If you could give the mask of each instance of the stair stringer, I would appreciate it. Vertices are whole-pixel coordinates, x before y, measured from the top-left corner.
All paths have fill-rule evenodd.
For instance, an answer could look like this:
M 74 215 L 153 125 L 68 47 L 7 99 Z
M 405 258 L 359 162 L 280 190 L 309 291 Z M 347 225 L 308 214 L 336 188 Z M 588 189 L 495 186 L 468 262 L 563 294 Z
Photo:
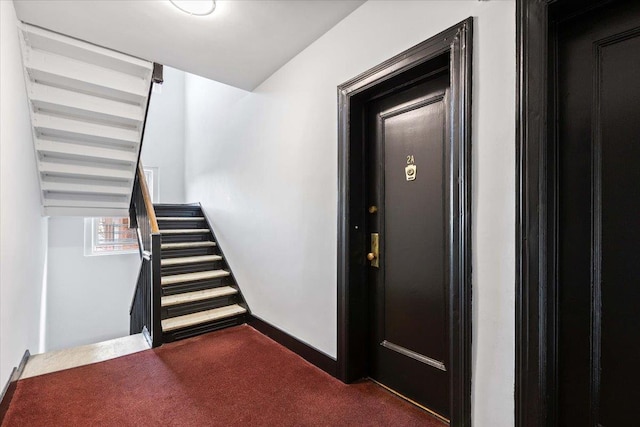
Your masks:
M 228 268 L 230 274 L 229 281 L 237 288 L 239 293 L 239 297 L 241 301 L 239 304 L 240 305 L 247 310 L 245 314 L 246 319 L 250 318 L 252 312 L 249 306 L 244 297 L 244 295 L 237 280 L 236 279 L 228 259 L 225 255 L 222 247 L 221 247 L 216 235 L 213 227 L 205 210 L 200 202 L 196 204 L 198 205 L 205 219 L 206 224 L 209 229 L 214 240 L 218 244 L 218 249 Z

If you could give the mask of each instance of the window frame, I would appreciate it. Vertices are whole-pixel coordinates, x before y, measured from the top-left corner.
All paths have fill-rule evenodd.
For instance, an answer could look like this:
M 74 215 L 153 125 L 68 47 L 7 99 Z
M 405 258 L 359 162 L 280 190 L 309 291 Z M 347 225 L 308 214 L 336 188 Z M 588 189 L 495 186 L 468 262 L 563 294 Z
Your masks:
M 101 219 L 113 219 L 117 220 L 128 219 L 127 217 L 91 217 L 89 218 L 85 218 L 85 248 L 84 252 L 85 256 L 121 255 L 139 253 L 137 234 L 135 240 L 135 248 L 128 249 L 120 248 L 122 249 L 105 250 L 101 251 L 96 249 L 98 243 L 96 242 L 98 237 L 98 227 Z M 123 246 L 132 244 L 134 243 L 114 243 L 109 246 Z

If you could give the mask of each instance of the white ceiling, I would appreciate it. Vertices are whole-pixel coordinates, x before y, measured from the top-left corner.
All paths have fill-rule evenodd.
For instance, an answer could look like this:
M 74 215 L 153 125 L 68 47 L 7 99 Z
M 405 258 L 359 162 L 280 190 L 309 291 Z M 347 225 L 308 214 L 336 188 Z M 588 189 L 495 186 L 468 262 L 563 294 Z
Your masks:
M 23 21 L 145 59 L 173 67 L 247 90 L 252 90 L 279 68 L 363 3 L 363 0 L 218 0 L 213 14 L 203 17 L 190 16 L 177 9 L 167 0 L 101 0 L 14 0 L 18 18 Z

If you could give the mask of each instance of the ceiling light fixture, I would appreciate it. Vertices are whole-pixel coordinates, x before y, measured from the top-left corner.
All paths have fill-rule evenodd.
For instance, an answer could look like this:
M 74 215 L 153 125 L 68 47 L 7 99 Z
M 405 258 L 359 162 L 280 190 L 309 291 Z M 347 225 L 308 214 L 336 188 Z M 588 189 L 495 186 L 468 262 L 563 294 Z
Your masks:
M 173 5 L 180 10 L 190 15 L 197 16 L 205 16 L 211 14 L 215 9 L 216 5 L 214 0 L 169 0 Z

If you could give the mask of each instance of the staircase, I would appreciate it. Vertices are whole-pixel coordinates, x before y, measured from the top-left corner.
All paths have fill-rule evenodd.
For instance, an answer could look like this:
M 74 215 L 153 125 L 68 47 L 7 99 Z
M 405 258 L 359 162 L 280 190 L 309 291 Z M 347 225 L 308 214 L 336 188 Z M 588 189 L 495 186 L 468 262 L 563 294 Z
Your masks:
M 185 205 L 155 204 L 154 209 L 161 236 L 160 264 L 161 268 L 161 322 L 163 342 L 169 342 L 244 323 L 248 308 L 220 249 L 217 245 L 213 232 L 199 204 Z
M 116 52 L 30 25 L 20 23 L 19 31 L 26 84 L 44 215 L 103 216 L 127 216 L 139 154 L 154 68 L 153 63 Z

